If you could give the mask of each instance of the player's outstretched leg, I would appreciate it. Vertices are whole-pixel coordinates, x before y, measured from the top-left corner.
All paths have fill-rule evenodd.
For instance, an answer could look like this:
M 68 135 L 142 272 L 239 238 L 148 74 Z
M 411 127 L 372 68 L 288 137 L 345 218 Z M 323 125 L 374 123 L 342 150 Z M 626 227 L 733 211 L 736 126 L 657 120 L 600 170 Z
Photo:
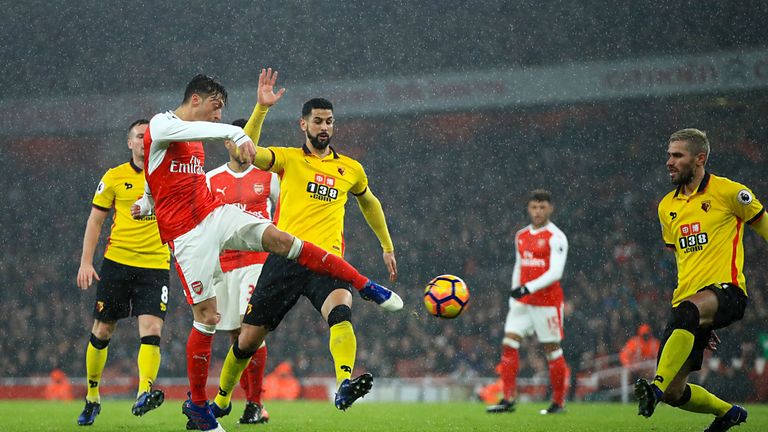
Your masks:
M 365 373 L 351 380 L 347 379 L 342 382 L 337 391 L 335 398 L 335 405 L 338 410 L 346 410 L 358 399 L 365 396 L 371 390 L 373 383 L 373 376 L 369 373 Z
M 132 408 L 132 414 L 136 416 L 142 416 L 148 412 L 161 406 L 164 401 L 164 393 L 158 389 L 153 389 L 148 392 L 144 392 L 140 394 Z
M 376 303 L 384 309 L 390 312 L 400 311 L 403 307 L 403 302 L 400 296 L 393 291 L 370 280 L 369 279 L 363 288 L 359 290 L 360 296 L 365 300 L 372 301 Z
M 660 389 L 646 380 L 641 378 L 635 383 L 634 390 L 634 394 L 638 402 L 638 415 L 641 415 L 645 417 L 649 417 L 653 415 L 656 405 L 662 400 L 663 393 Z
M 743 407 L 734 404 L 733 407 L 724 415 L 715 419 L 705 431 L 706 432 L 716 432 L 727 431 L 732 427 L 740 424 L 746 422 L 748 413 Z
M 290 259 L 295 259 L 301 265 L 316 273 L 326 275 L 351 283 L 360 294 L 363 299 L 375 302 L 387 311 L 394 312 L 402 309 L 403 305 L 402 298 L 392 291 L 370 280 L 361 274 L 341 257 L 330 253 L 311 243 L 294 238 L 292 247 L 286 256 Z
M 86 400 L 85 406 L 77 421 L 79 426 L 85 426 L 92 425 L 94 422 L 96 417 L 100 412 L 100 403 L 95 402 L 91 402 Z

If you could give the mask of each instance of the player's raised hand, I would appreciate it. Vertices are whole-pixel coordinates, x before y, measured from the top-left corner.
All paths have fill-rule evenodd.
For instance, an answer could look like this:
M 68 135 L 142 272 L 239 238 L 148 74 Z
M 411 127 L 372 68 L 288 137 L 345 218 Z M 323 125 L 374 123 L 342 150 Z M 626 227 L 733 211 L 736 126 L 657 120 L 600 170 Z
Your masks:
M 397 269 L 397 264 L 394 252 L 383 252 L 383 259 L 388 270 L 389 274 L 389 282 L 396 282 L 398 274 Z
M 285 92 L 285 88 L 280 88 L 275 94 L 274 90 L 276 81 L 279 73 L 269 68 L 267 69 L 262 69 L 259 76 L 257 95 L 257 103 L 263 106 L 270 107 L 279 101 Z
M 81 264 L 78 272 L 77 279 L 77 286 L 82 290 L 87 290 L 92 284 L 94 279 L 100 282 L 100 278 L 95 270 L 92 264 Z

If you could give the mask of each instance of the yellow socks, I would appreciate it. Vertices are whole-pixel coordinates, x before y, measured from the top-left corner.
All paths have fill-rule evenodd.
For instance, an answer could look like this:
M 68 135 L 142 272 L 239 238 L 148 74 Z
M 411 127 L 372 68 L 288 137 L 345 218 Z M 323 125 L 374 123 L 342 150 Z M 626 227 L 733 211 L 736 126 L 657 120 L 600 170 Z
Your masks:
M 713 414 L 718 417 L 724 416 L 733 405 L 720 399 L 702 387 L 694 384 L 688 384 L 691 392 L 690 400 L 678 407 L 684 410 L 697 413 L 706 413 Z
M 215 399 L 215 403 L 221 408 L 225 409 L 230 404 L 231 400 L 232 392 L 235 386 L 239 381 L 242 374 L 248 365 L 253 353 L 248 354 L 241 352 L 235 343 L 228 352 L 222 368 L 220 378 L 219 391 Z
M 145 392 L 149 392 L 157 377 L 161 361 L 161 357 L 159 344 L 160 340 L 160 336 L 146 336 L 141 338 L 141 344 L 137 359 L 139 375 L 139 384 L 137 397 Z
M 86 352 L 86 371 L 88 388 L 86 397 L 86 401 L 100 403 L 99 386 L 103 371 L 106 363 L 108 351 L 107 346 L 110 340 L 101 340 L 92 334 Z
M 668 386 L 677 374 L 692 351 L 694 340 L 694 334 L 686 330 L 678 328 L 674 330 L 664 345 L 658 364 L 656 374 L 653 383 L 664 392 Z
M 356 339 L 352 325 L 349 321 L 344 321 L 330 327 L 330 333 L 329 346 L 334 362 L 337 384 L 337 388 L 343 380 L 351 378 L 352 372 L 354 367 L 356 352 Z

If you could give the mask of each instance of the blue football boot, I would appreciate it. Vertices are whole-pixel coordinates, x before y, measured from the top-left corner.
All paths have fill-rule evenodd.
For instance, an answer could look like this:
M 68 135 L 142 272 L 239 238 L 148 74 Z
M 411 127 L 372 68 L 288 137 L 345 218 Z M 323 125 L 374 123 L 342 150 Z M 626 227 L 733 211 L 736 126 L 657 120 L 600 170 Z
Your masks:
M 748 413 L 743 407 L 734 404 L 732 407 L 724 416 L 716 418 L 704 432 L 717 432 L 726 431 L 732 427 L 740 424 L 746 422 Z
M 189 420 L 188 424 L 191 423 L 195 428 L 195 430 L 224 432 L 224 430 L 218 422 L 207 400 L 204 406 L 198 406 L 191 401 L 191 395 L 187 394 L 190 396 L 184 403 L 182 407 L 182 413 L 186 415 Z
M 78 425 L 83 426 L 92 425 L 94 422 L 96 417 L 100 412 L 100 403 L 86 401 L 86 404 L 84 408 L 77 421 Z
M 132 408 L 132 414 L 136 416 L 142 416 L 148 412 L 161 406 L 164 401 L 164 393 L 160 389 L 155 389 L 148 392 L 143 392 L 137 399 Z
M 373 382 L 373 376 L 369 373 L 365 373 L 353 379 L 345 379 L 339 387 L 335 396 L 335 405 L 338 410 L 346 410 L 358 399 L 365 396 L 371 390 Z
M 403 307 L 403 302 L 400 296 L 387 288 L 369 280 L 359 292 L 360 296 L 365 300 L 372 301 L 376 303 L 389 312 L 393 312 L 401 310 Z

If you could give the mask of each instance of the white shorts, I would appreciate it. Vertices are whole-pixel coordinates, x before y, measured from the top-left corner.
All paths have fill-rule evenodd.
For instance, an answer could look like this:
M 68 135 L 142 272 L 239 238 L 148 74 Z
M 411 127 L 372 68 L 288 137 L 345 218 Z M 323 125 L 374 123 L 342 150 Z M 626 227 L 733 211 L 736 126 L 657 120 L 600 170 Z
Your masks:
M 273 224 L 270 220 L 242 210 L 237 206 L 226 204 L 215 209 L 193 229 L 170 242 L 176 263 L 176 267 L 189 304 L 196 304 L 216 296 L 214 283 L 224 279 L 219 260 L 220 252 L 224 249 L 242 250 L 263 252 L 262 236 L 267 227 Z
M 505 324 L 505 333 L 513 333 L 523 336 L 529 336 L 535 333 L 540 343 L 558 343 L 562 341 L 563 335 L 562 319 L 563 313 L 563 307 L 562 303 L 559 307 L 551 306 L 535 306 L 526 304 L 511 298 L 509 300 L 509 310 Z
M 224 273 L 222 278 L 214 281 L 214 285 L 217 301 L 217 308 L 221 318 L 216 327 L 217 330 L 234 330 L 241 327 L 241 317 L 244 315 L 252 293 L 256 286 L 263 264 L 255 264 L 244 267 L 235 269 Z

